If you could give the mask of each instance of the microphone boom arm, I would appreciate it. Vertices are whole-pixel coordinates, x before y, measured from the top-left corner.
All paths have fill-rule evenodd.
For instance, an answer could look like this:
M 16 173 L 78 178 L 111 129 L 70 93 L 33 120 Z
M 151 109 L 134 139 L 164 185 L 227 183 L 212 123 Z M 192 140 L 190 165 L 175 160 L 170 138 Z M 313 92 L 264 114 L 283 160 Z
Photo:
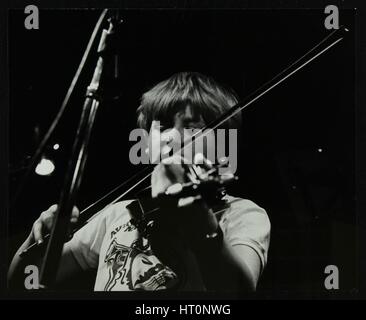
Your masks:
M 110 59 L 113 52 L 110 48 L 111 42 L 108 37 L 114 35 L 114 22 L 111 18 L 108 32 L 104 28 L 101 38 L 98 49 L 99 58 L 90 84 L 87 89 L 86 96 L 81 115 L 72 151 L 72 154 L 68 164 L 68 168 L 55 217 L 41 269 L 40 286 L 41 289 L 47 289 L 54 286 L 64 243 L 67 239 L 72 212 L 76 202 L 76 199 L 83 175 L 87 158 L 89 142 L 101 98 L 100 94 L 105 76 L 105 65 Z

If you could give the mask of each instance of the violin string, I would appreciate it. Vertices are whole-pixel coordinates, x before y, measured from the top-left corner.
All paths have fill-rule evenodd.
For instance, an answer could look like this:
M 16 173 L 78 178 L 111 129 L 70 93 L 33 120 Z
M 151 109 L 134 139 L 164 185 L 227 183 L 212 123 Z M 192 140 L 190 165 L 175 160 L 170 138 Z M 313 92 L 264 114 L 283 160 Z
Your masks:
M 213 126 L 209 124 L 197 131 L 188 141 L 184 141 L 183 146 L 172 155 L 178 154 L 185 148 L 192 144 L 195 138 L 208 135 L 208 134 L 227 121 L 236 114 L 242 111 L 254 102 L 287 79 L 326 51 L 328 50 L 343 39 L 343 37 L 338 39 L 326 47 L 310 59 L 306 61 L 279 81 L 275 83 L 258 95 L 243 105 L 239 103 L 231 108 L 228 115 L 224 117 L 217 123 Z M 328 35 L 320 42 L 281 72 L 260 87 L 251 94 L 252 95 L 261 90 L 269 84 L 274 81 L 285 73 L 307 56 L 317 49 L 320 46 L 336 33 L 343 29 L 349 31 L 342 26 L 340 29 L 335 30 Z M 139 181 L 105 206 L 101 211 L 114 204 L 133 190 L 144 181 L 152 175 L 152 171 Z M 80 213 L 81 214 L 88 210 L 90 210 L 96 205 L 113 193 L 127 184 L 132 180 L 136 178 L 137 174 L 126 182 L 122 183 L 107 194 L 89 206 Z M 98 212 L 87 220 L 88 222 L 100 213 Z M 138 175 L 150 169 L 148 167 L 141 171 Z

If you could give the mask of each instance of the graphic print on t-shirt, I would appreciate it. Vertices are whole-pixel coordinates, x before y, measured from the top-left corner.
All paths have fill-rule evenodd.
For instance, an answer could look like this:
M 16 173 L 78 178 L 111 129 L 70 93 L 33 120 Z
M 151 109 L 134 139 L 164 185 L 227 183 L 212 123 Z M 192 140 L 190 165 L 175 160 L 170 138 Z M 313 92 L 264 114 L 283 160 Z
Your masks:
M 106 253 L 106 256 L 104 262 L 108 265 L 109 277 L 107 282 L 104 288 L 105 291 L 110 291 L 116 284 L 119 279 L 122 285 L 123 284 L 123 280 L 125 276 L 126 271 L 126 263 L 131 252 L 131 248 L 125 246 L 117 243 L 116 239 L 113 239 Z
M 168 267 L 162 264 L 152 251 L 148 240 L 142 237 L 137 238 L 130 247 L 118 243 L 114 236 L 108 248 L 104 261 L 107 265 L 109 278 L 103 290 L 109 291 L 117 289 L 126 288 L 123 290 L 157 290 L 173 288 L 178 282 L 177 275 Z

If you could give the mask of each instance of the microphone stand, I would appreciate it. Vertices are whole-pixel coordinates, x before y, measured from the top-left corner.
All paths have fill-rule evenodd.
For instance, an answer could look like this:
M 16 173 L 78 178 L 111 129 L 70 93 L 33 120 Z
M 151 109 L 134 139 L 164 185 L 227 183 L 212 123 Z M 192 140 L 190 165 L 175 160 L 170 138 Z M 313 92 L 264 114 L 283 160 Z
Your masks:
M 67 239 L 69 231 L 69 226 L 73 208 L 76 202 L 76 198 L 83 175 L 87 157 L 89 141 L 97 113 L 101 100 L 101 94 L 103 89 L 103 85 L 106 81 L 106 67 L 114 67 L 116 77 L 116 65 L 117 61 L 116 48 L 116 24 L 121 22 L 116 17 L 109 18 L 109 27 L 108 31 L 104 29 L 101 38 L 98 49 L 99 58 L 90 84 L 87 88 L 85 101 L 83 107 L 72 151 L 72 154 L 68 164 L 68 168 L 55 217 L 51 233 L 41 268 L 40 285 L 40 289 L 48 289 L 54 286 L 64 243 Z

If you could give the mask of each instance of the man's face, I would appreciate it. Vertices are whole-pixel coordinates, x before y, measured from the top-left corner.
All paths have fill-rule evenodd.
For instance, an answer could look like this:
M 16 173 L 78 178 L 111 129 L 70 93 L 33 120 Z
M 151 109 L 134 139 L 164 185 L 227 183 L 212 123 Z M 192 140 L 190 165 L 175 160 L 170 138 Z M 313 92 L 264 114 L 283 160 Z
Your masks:
M 148 152 L 152 163 L 158 163 L 160 159 L 166 157 L 173 151 L 183 148 L 183 153 L 179 153 L 185 158 L 185 163 L 192 163 L 195 154 L 202 153 L 207 157 L 208 149 L 214 152 L 215 144 L 215 137 L 213 131 L 205 138 L 197 138 L 194 143 L 189 143 L 192 139 L 194 133 L 205 126 L 205 123 L 201 116 L 195 114 L 190 106 L 187 106 L 183 112 L 176 114 L 171 124 L 166 124 L 156 120 L 152 121 L 149 138 L 150 138 Z M 211 159 L 214 153 L 211 152 L 212 156 L 208 157 L 213 163 L 216 159 Z M 183 143 L 188 141 L 188 143 Z

